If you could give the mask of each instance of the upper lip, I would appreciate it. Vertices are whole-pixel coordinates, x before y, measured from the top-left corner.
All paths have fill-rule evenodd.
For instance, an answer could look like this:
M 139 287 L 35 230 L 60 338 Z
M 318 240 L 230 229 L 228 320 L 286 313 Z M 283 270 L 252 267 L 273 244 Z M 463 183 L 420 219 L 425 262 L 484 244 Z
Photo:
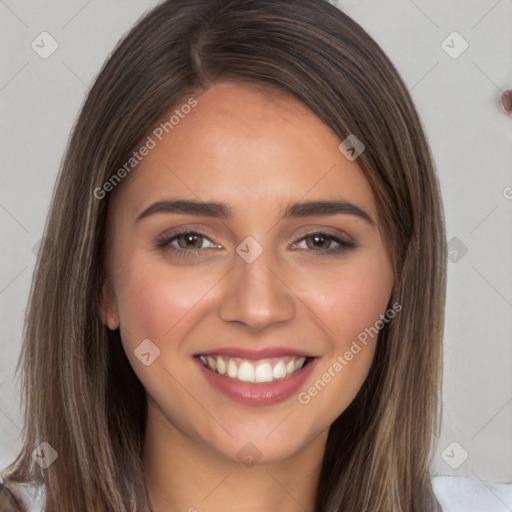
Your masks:
M 311 358 L 316 357 L 303 351 L 287 347 L 269 347 L 261 349 L 254 349 L 235 347 L 225 347 L 223 348 L 218 348 L 196 353 L 195 356 L 204 355 L 221 355 L 227 357 L 239 357 L 239 358 L 256 360 L 270 358 L 274 358 L 286 356 L 307 357 Z

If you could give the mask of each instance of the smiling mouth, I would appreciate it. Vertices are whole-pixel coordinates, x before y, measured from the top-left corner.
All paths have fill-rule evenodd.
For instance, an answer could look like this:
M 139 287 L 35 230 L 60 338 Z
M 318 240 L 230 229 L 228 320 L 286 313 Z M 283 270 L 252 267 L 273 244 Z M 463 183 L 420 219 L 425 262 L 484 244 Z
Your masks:
M 223 355 L 209 354 L 198 356 L 204 367 L 216 373 L 234 380 L 251 383 L 268 383 L 283 379 L 292 375 L 298 372 L 314 359 L 311 357 L 288 356 L 268 358 L 256 360 L 237 357 L 230 357 Z

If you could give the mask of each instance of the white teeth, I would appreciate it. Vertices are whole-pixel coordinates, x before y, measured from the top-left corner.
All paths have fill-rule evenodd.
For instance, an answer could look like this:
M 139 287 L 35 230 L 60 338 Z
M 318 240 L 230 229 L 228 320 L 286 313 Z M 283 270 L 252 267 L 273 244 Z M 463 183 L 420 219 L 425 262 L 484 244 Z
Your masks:
M 300 357 L 295 360 L 295 369 L 300 369 L 304 365 L 306 358 L 304 357 Z
M 226 367 L 225 362 L 222 356 L 218 356 L 216 359 L 216 370 L 219 374 L 224 375 L 226 372 Z M 211 369 L 215 371 L 215 368 L 211 368 Z
M 232 378 L 237 378 L 238 369 L 236 364 L 234 360 L 233 359 L 229 359 L 227 367 L 227 375 Z
M 263 359 L 258 361 L 239 358 L 233 358 L 212 354 L 206 355 L 200 355 L 199 357 L 205 367 L 222 375 L 245 382 L 260 383 L 270 382 L 281 379 L 293 374 L 304 366 L 307 357 L 284 356 L 286 357 Z
M 246 382 L 254 382 L 255 378 L 255 369 L 253 365 L 248 362 L 243 361 L 238 369 L 237 379 Z
M 268 363 L 262 363 L 257 366 L 255 372 L 255 382 L 259 383 L 264 382 L 269 382 L 273 380 L 273 371 L 272 366 Z
M 216 361 L 213 357 L 209 356 L 207 356 L 206 359 L 207 359 L 207 363 L 212 370 L 216 370 Z
M 286 376 L 286 365 L 281 361 L 274 366 L 273 371 L 273 378 L 276 379 L 280 379 Z

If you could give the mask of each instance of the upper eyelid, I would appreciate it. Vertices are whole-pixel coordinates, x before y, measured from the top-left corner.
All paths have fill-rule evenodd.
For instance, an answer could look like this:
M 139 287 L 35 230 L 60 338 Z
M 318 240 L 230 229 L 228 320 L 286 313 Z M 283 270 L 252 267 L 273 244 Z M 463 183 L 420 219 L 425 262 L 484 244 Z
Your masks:
M 211 242 L 213 247 L 209 248 L 217 248 L 220 246 L 222 249 L 222 244 L 218 244 L 212 240 L 210 236 L 197 229 L 186 229 L 182 231 L 177 231 L 165 232 L 157 237 L 155 240 L 155 246 L 171 246 L 171 242 L 173 242 L 179 237 L 191 233 L 196 234 L 205 238 Z M 192 252 L 178 247 L 172 247 L 178 251 L 183 251 Z M 203 249 L 194 249 L 194 251 L 205 250 Z
M 334 236 L 341 237 L 345 236 L 351 241 L 355 242 L 355 238 L 352 236 L 345 230 L 339 227 L 329 226 L 322 226 L 316 223 L 312 222 L 309 226 L 298 228 L 300 235 L 294 235 L 297 236 L 305 236 L 312 233 L 321 232 Z M 214 231 L 208 226 L 206 226 L 192 222 L 170 228 L 162 233 L 162 237 L 168 233 L 173 235 L 182 234 L 190 232 L 196 232 L 205 236 L 215 236 Z M 230 229 L 227 230 L 231 233 L 231 238 L 235 238 L 234 237 Z

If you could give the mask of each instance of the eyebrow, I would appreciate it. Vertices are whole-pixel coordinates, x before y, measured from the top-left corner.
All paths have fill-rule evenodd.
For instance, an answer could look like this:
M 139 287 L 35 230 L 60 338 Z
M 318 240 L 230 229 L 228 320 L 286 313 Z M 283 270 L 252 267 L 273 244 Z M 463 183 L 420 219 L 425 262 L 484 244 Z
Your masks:
M 225 204 L 214 202 L 206 202 L 191 200 L 171 200 L 157 202 L 147 207 L 136 219 L 135 223 L 154 214 L 163 213 L 175 213 L 229 219 L 234 218 L 233 210 Z M 330 215 L 345 214 L 357 216 L 373 226 L 375 224 L 370 215 L 360 208 L 353 204 L 340 200 L 319 200 L 315 201 L 299 202 L 289 204 L 286 208 L 282 218 L 299 218 L 318 215 Z

